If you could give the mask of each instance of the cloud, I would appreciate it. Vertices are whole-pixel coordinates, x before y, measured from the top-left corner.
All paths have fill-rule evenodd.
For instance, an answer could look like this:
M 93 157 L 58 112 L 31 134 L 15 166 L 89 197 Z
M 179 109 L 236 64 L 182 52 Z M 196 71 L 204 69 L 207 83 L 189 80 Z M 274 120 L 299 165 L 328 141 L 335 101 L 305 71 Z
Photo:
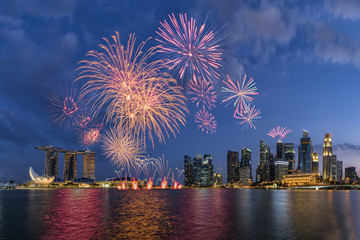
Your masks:
M 345 0 L 347 1 L 339 0 L 325 0 L 324 3 L 324 9 L 335 17 L 338 18 L 342 18 L 342 19 L 355 21 L 360 19 L 360 2 L 357 0 Z

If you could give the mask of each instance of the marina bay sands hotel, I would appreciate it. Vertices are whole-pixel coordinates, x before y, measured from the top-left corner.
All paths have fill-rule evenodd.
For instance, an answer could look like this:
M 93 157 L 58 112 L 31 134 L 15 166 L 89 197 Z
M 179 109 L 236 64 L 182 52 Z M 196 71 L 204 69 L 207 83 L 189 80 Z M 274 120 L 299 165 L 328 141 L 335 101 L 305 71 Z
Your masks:
M 86 178 L 95 180 L 95 152 L 87 151 L 81 151 L 65 150 L 61 148 L 58 148 L 50 146 L 37 146 L 36 149 L 45 151 L 46 156 L 45 161 L 45 176 L 55 176 L 57 179 L 59 176 L 58 168 L 59 162 L 59 153 L 64 153 L 65 159 L 64 163 L 64 167 L 63 180 L 65 181 L 69 181 L 77 179 L 77 155 L 83 155 L 83 178 Z

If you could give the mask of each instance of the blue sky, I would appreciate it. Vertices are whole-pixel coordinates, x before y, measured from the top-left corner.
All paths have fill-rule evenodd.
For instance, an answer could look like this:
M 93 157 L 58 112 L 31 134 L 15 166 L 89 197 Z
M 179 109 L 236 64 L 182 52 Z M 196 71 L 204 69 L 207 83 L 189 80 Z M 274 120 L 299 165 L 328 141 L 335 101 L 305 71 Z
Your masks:
M 335 154 L 344 162 L 344 167 L 353 166 L 360 168 L 359 160 L 360 146 L 358 120 L 360 116 L 360 98 L 358 93 L 360 88 L 360 3 L 356 1 L 208 1 L 140 1 L 17 1 L 10 0 L 0 2 L 0 181 L 28 179 L 28 168 L 32 165 L 36 172 L 43 173 L 45 153 L 33 148 L 37 145 L 52 145 L 63 148 L 82 149 L 77 136 L 74 132 L 54 126 L 48 116 L 49 93 L 58 89 L 60 85 L 70 85 L 79 74 L 75 71 L 78 62 L 84 59 L 86 52 L 97 48 L 103 37 L 110 37 L 117 30 L 123 43 L 127 40 L 130 33 L 136 33 L 139 42 L 155 36 L 155 31 L 168 14 L 186 13 L 212 24 L 221 31 L 220 37 L 225 51 L 224 65 L 221 69 L 222 79 L 228 74 L 235 80 L 239 78 L 239 73 L 246 73 L 254 78 L 260 94 L 254 100 L 263 117 L 256 122 L 257 130 L 243 129 L 232 116 L 233 108 L 218 102 L 214 114 L 218 123 L 216 135 L 206 135 L 196 128 L 193 117 L 196 109 L 188 102 L 190 113 L 187 117 L 187 123 L 176 137 L 169 138 L 166 145 L 156 144 L 154 149 L 148 147 L 147 151 L 153 158 L 164 154 L 171 167 L 183 167 L 183 156 L 187 154 L 193 157 L 198 154 L 213 154 L 215 169 L 221 168 L 225 174 L 227 150 L 240 151 L 245 147 L 251 148 L 254 171 L 259 160 L 259 140 L 267 141 L 274 153 L 276 141 L 265 134 L 274 126 L 286 126 L 293 130 L 283 141 L 298 145 L 303 129 L 309 130 L 315 150 L 322 156 L 321 147 L 324 135 L 327 131 L 332 134 Z M 116 168 L 104 158 L 99 144 L 91 148 L 96 152 L 96 175 L 98 179 L 113 176 Z M 223 98 L 221 80 L 215 83 L 219 99 Z M 156 43 L 152 38 L 147 46 L 152 46 Z M 320 170 L 322 165 L 322 157 L 320 157 Z

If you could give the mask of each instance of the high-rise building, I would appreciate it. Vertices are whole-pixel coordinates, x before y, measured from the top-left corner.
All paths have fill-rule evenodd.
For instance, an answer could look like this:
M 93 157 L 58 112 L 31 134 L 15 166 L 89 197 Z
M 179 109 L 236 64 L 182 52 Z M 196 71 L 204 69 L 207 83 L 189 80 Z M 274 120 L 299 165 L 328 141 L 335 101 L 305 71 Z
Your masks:
M 319 174 L 319 160 L 318 153 L 313 153 L 312 158 L 312 173 L 317 174 Z
M 239 172 L 239 183 L 242 185 L 248 185 L 249 181 L 252 182 L 251 171 L 251 167 L 249 166 L 243 166 L 245 167 L 240 167 Z
M 227 184 L 231 185 L 235 184 L 239 182 L 239 154 L 238 152 L 228 151 L 227 156 Z
M 323 149 L 323 179 L 326 180 L 326 179 L 329 180 L 331 179 L 331 174 L 332 168 L 331 170 L 332 154 L 332 143 L 331 134 L 327 133 L 326 133 L 324 138 Z
M 337 157 L 336 155 L 332 155 L 332 157 L 330 159 L 330 163 L 331 175 L 331 179 L 332 181 L 336 181 L 337 179 Z
M 64 181 L 69 181 L 73 180 L 77 178 L 77 154 L 73 152 L 65 152 L 65 156 L 64 173 Z
M 298 163 L 298 170 L 299 170 L 304 173 L 311 173 L 312 157 L 312 150 L 313 150 L 312 146 L 312 142 L 310 137 L 309 136 L 309 132 L 308 132 L 305 130 L 303 130 L 303 135 L 301 139 L 300 140 Z
M 284 145 L 282 141 L 280 139 L 277 143 L 277 151 L 276 158 L 281 159 L 285 158 L 284 149 Z
M 193 185 L 193 173 L 194 169 L 193 164 L 191 159 L 192 158 L 187 155 L 185 155 L 184 158 L 184 167 L 185 171 L 184 176 L 185 180 L 184 178 L 185 186 L 188 187 L 189 187 Z
M 46 155 L 45 172 L 45 176 L 53 176 L 56 178 L 58 178 L 58 166 L 59 156 L 59 152 L 51 150 L 46 150 Z
M 84 153 L 83 158 L 83 178 L 87 178 L 95 180 L 95 153 L 93 152 L 87 152 L 89 153 Z
M 213 179 L 214 179 L 214 183 L 213 186 L 216 187 L 222 187 L 223 185 L 223 177 L 221 172 L 215 173 L 217 172 L 214 172 Z
M 295 155 L 294 144 L 292 143 L 284 143 L 284 149 L 285 157 L 285 161 L 289 162 L 288 169 L 288 174 L 293 174 L 295 167 Z
M 358 178 L 355 167 L 349 167 L 345 168 L 345 180 L 349 183 L 356 183 L 358 180 Z
M 204 154 L 204 162 L 203 160 L 202 170 L 203 186 L 207 187 L 212 186 L 214 181 L 213 182 L 214 168 L 212 162 L 212 155 L 208 154 Z
M 271 170 L 270 161 L 271 152 L 270 154 L 270 148 L 264 141 L 260 140 L 260 160 L 259 171 L 258 171 L 260 178 L 260 182 L 266 181 L 270 181 L 270 168 Z
M 278 181 L 282 181 L 283 177 L 283 176 L 288 175 L 288 168 L 289 162 L 287 161 L 282 161 L 281 159 L 277 159 L 274 163 L 275 167 L 275 180 Z
M 240 165 L 240 167 L 251 166 L 251 150 L 247 148 L 243 148 L 242 151 L 242 155 Z
M 338 160 L 336 163 L 337 172 L 336 179 L 337 181 L 341 181 L 343 177 L 343 162 Z
M 193 178 L 193 182 L 195 186 L 200 187 L 202 183 L 201 173 L 202 165 L 202 155 L 197 155 L 194 159 L 194 165 Z

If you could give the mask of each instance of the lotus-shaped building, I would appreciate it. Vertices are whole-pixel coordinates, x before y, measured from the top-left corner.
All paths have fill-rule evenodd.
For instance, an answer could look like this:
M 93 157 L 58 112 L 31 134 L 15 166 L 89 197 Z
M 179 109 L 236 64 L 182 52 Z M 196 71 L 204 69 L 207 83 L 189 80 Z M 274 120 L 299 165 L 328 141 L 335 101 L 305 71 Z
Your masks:
M 34 182 L 38 184 L 47 185 L 54 181 L 55 177 L 54 176 L 50 177 L 46 176 L 40 176 L 34 172 L 34 170 L 30 166 L 29 173 L 31 178 Z

